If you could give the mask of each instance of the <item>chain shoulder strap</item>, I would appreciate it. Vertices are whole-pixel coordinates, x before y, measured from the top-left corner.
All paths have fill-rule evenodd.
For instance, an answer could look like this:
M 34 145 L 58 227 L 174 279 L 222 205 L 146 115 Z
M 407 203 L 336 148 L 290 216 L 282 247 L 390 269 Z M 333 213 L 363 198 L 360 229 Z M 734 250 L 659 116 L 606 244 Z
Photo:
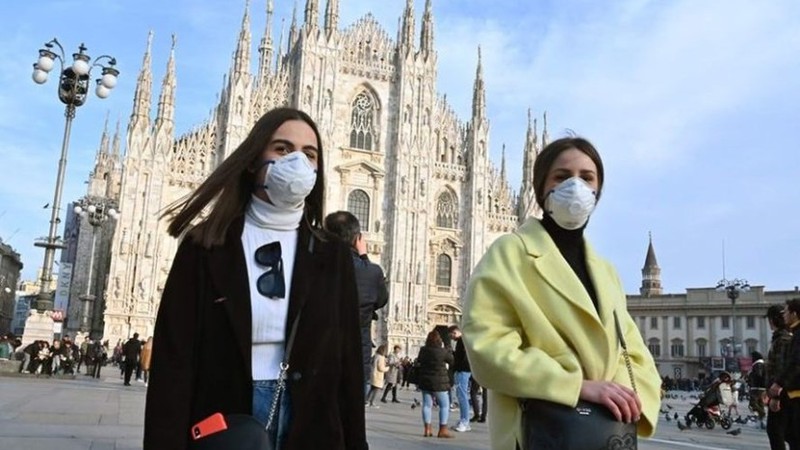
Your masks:
M 625 360 L 627 369 L 631 383 L 632 388 L 634 392 L 638 393 L 635 381 L 629 354 L 627 348 L 616 311 L 614 311 L 615 326 L 619 341 L 623 351 L 623 355 Z
M 273 397 L 270 409 L 267 423 L 265 428 L 269 430 L 272 425 L 278 409 L 279 402 L 286 385 L 287 374 L 289 367 L 289 363 L 288 363 L 298 326 L 300 317 L 300 312 L 298 312 L 293 324 L 287 344 L 283 360 L 280 364 L 280 371 L 278 376 L 276 388 Z

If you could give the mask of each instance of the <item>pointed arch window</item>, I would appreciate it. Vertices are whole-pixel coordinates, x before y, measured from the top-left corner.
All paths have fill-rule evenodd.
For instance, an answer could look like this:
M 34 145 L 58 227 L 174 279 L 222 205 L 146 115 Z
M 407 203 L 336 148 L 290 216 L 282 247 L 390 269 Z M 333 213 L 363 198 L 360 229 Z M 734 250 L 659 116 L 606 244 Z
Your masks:
M 442 228 L 456 228 L 458 221 L 458 202 L 456 196 L 451 191 L 447 190 L 440 194 L 437 201 L 436 216 L 436 226 Z
M 451 277 L 452 261 L 449 255 L 445 254 L 440 254 L 437 258 L 436 281 L 436 286 L 447 287 L 451 287 Z
M 375 143 L 376 108 L 374 98 L 365 91 L 363 91 L 357 95 L 352 104 L 351 119 L 350 147 L 367 150 L 373 150 Z
M 366 192 L 358 189 L 351 192 L 348 197 L 347 208 L 359 221 L 361 230 L 366 232 L 369 231 L 369 225 L 370 199 Z

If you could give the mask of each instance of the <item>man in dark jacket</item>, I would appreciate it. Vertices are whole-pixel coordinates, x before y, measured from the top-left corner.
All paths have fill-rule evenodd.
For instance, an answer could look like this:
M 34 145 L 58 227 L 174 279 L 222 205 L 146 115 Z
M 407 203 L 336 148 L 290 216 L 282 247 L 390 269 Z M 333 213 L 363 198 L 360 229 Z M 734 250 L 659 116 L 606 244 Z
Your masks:
M 765 386 L 771 386 L 776 380 L 778 375 L 785 370 L 787 353 L 791 343 L 792 335 L 786 327 L 783 317 L 783 305 L 773 305 L 768 308 L 766 317 L 773 332 L 765 369 Z M 767 433 L 772 450 L 785 450 L 786 432 L 786 416 L 780 405 L 781 401 L 779 396 L 770 395 L 767 422 Z
M 783 310 L 783 319 L 792 334 L 791 340 L 788 348 L 784 367 L 777 375 L 769 389 L 769 396 L 774 397 L 780 396 L 780 407 L 784 412 L 786 423 L 786 439 L 791 449 L 800 449 L 800 299 L 793 299 L 788 301 Z
M 139 339 L 138 333 L 134 333 L 132 338 L 125 343 L 123 347 L 123 354 L 125 358 L 124 386 L 130 386 L 130 381 L 133 371 L 138 365 L 138 360 L 142 345 Z
M 366 382 L 365 393 L 369 386 L 369 381 L 371 377 L 371 361 L 372 351 L 371 324 L 373 319 L 377 319 L 376 311 L 386 305 L 388 301 L 388 292 L 383 271 L 380 266 L 369 261 L 366 245 L 358 219 L 348 211 L 338 211 L 328 215 L 324 221 L 325 229 L 335 237 L 351 247 L 360 307 L 360 322 L 362 334 L 362 344 L 364 372 Z

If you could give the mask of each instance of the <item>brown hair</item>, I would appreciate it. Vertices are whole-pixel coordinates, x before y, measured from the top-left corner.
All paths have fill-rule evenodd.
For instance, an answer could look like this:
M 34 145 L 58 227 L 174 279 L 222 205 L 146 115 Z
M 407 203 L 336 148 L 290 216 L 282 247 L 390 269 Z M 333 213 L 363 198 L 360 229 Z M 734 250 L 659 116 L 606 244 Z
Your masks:
M 292 108 L 283 107 L 270 110 L 257 121 L 245 139 L 208 177 L 197 189 L 186 198 L 168 206 L 160 217 L 171 216 L 167 230 L 171 236 L 178 237 L 186 232 L 195 241 L 207 248 L 224 244 L 226 234 L 229 227 L 236 218 L 243 215 L 251 197 L 256 181 L 255 169 L 261 161 L 263 152 L 277 129 L 284 123 L 291 120 L 301 120 L 311 127 L 317 138 L 318 159 L 317 178 L 312 191 L 306 198 L 304 216 L 307 225 L 313 229 L 322 227 L 324 188 L 324 162 L 322 144 L 317 126 L 305 112 Z M 196 226 L 191 225 L 201 216 L 206 207 L 210 209 L 206 217 Z
M 442 347 L 443 343 L 442 339 L 438 331 L 434 330 L 427 335 L 425 345 L 431 347 Z
M 603 185 L 604 179 L 604 170 L 602 161 L 598 152 L 591 142 L 581 137 L 566 137 L 554 141 L 548 144 L 537 156 L 534 164 L 533 175 L 533 182 L 536 201 L 541 208 L 545 209 L 544 202 L 547 192 L 544 192 L 544 186 L 549 172 L 559 155 L 567 150 L 574 149 L 581 151 L 589 157 L 595 164 L 597 169 L 598 187 L 596 198 L 599 200 Z
M 377 348 L 376 353 L 377 354 L 379 354 L 383 356 L 386 356 L 387 350 L 387 346 L 386 344 L 382 344 Z

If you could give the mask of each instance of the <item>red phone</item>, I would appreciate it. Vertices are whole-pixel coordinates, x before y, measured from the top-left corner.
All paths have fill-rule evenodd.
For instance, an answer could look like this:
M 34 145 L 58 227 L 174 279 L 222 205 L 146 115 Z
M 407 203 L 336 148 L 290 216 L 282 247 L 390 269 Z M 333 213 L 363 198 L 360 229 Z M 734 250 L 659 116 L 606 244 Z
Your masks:
M 219 412 L 213 414 L 210 416 L 195 424 L 192 428 L 192 439 L 197 440 L 206 437 L 215 433 L 223 431 L 227 429 L 227 424 L 223 415 Z

